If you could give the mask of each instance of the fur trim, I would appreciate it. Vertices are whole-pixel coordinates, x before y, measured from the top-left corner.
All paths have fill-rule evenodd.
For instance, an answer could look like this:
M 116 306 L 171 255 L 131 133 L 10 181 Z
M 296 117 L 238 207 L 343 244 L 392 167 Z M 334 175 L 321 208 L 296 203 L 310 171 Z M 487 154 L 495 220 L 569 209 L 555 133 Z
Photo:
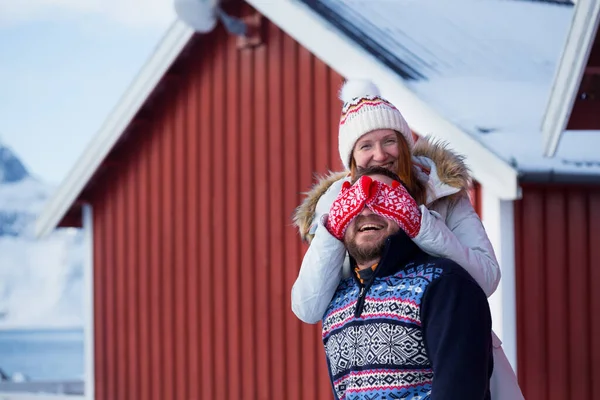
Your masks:
M 309 191 L 304 193 L 306 197 L 302 203 L 295 209 L 293 220 L 294 225 L 298 228 L 301 238 L 309 243 L 312 238 L 312 235 L 308 234 L 313 221 L 317 204 L 322 195 L 326 192 L 333 183 L 347 176 L 349 172 L 330 172 L 327 174 L 322 176 L 316 175 L 316 179 L 317 181 Z
M 359 98 L 363 98 L 366 96 L 374 97 L 376 96 L 381 97 L 380 92 L 378 88 L 375 84 L 368 80 L 360 79 L 353 79 L 345 82 L 339 92 L 339 98 L 345 103 L 351 102 L 354 99 Z
M 450 186 L 464 190 L 468 190 L 471 186 L 471 176 L 470 171 L 465 162 L 465 157 L 449 149 L 449 144 L 443 141 L 433 139 L 429 137 L 419 138 L 415 145 L 412 152 L 414 157 L 425 157 L 431 159 L 435 164 L 440 181 Z

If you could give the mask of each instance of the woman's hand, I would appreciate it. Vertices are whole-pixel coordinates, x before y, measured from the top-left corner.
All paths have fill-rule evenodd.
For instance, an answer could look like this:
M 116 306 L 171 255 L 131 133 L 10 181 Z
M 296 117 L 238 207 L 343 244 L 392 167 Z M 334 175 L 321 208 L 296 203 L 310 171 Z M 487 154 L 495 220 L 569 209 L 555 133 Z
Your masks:
M 331 206 L 325 225 L 328 231 L 339 240 L 343 242 L 344 234 L 348 226 L 364 208 L 368 200 L 373 195 L 372 190 L 375 187 L 371 178 L 367 176 L 362 176 L 353 186 L 348 182 L 344 182 L 341 190 Z
M 392 186 L 377 181 L 379 188 L 373 191 L 377 194 L 368 200 L 366 206 L 375 213 L 385 218 L 391 219 L 397 222 L 400 227 L 410 238 L 414 238 L 420 231 L 421 219 L 421 212 L 416 202 L 403 185 L 396 181 L 392 181 Z

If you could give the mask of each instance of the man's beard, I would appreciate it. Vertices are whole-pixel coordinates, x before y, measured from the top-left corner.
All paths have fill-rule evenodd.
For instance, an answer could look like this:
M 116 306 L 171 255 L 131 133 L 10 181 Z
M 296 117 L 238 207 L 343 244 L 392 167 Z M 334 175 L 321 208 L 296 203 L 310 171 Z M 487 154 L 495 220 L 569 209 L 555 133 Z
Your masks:
M 347 250 L 350 256 L 352 256 L 356 263 L 360 265 L 372 261 L 381 257 L 386 242 L 385 237 L 376 242 L 369 242 L 365 243 L 360 246 L 356 244 L 355 235 L 346 243 Z

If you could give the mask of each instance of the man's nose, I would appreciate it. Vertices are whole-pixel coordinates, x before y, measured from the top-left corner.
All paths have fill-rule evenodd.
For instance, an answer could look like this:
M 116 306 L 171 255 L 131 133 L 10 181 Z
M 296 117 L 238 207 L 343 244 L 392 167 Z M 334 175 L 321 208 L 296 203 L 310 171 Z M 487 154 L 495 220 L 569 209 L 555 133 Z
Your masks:
M 366 216 L 372 215 L 374 214 L 371 209 L 365 206 L 361 212 L 360 211 L 359 215 Z

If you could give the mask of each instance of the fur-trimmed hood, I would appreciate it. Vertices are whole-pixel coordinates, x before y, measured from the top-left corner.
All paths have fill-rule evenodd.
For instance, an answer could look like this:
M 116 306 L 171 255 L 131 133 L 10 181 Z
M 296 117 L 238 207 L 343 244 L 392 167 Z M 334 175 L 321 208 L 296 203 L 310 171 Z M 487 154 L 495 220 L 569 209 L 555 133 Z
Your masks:
M 428 183 L 428 194 L 427 203 L 429 204 L 440 198 L 449 196 L 470 188 L 471 184 L 470 172 L 464 161 L 464 156 L 455 153 L 449 149 L 446 143 L 428 138 L 420 138 L 413 148 L 413 157 L 415 164 L 419 166 L 422 174 L 418 177 Z M 334 183 L 348 176 L 348 172 L 332 172 L 323 176 L 317 176 L 317 183 L 306 194 L 305 200 L 296 208 L 293 218 L 294 225 L 298 228 L 300 236 L 306 241 L 310 241 L 312 237 L 310 230 L 313 223 L 318 202 L 321 198 Z

